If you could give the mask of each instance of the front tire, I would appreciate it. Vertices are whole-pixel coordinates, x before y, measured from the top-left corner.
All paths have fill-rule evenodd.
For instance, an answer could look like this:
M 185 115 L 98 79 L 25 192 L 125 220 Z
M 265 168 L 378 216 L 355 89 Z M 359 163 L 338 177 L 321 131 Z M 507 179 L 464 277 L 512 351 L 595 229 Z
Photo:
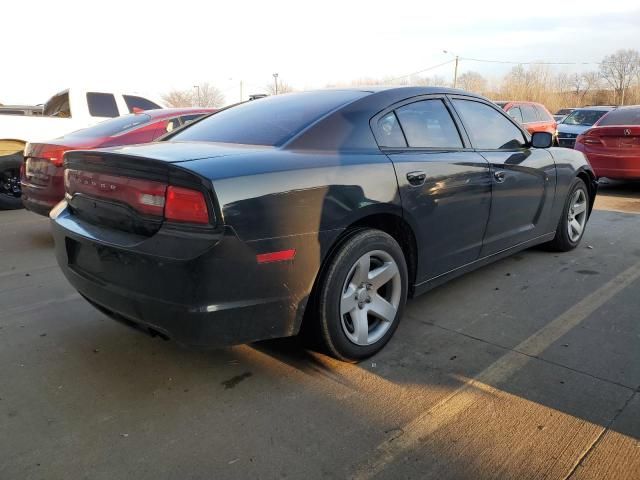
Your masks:
M 575 178 L 569 190 L 561 218 L 557 227 L 555 238 L 548 245 L 552 250 L 564 252 L 569 251 L 577 247 L 583 237 L 589 215 L 590 201 L 588 189 L 584 181 L 579 178 Z
M 327 351 L 334 357 L 344 361 L 355 362 L 367 358 L 382 349 L 396 330 L 406 303 L 408 280 L 406 261 L 401 248 L 393 237 L 379 230 L 371 229 L 357 232 L 345 241 L 331 259 L 319 285 L 318 310 L 320 334 Z

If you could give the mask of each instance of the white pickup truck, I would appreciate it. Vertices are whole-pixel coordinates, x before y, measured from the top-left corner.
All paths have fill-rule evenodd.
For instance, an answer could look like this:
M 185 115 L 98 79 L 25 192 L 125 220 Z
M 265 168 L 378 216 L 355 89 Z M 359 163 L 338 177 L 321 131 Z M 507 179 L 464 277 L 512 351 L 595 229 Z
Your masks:
M 0 209 L 21 208 L 19 171 L 22 161 L 22 156 L 26 143 L 54 139 L 72 131 L 87 127 L 106 119 L 134 112 L 134 109 L 146 110 L 162 108 L 159 104 L 139 95 L 118 93 L 102 90 L 92 90 L 71 88 L 60 92 L 49 99 L 44 106 L 42 116 L 0 115 Z

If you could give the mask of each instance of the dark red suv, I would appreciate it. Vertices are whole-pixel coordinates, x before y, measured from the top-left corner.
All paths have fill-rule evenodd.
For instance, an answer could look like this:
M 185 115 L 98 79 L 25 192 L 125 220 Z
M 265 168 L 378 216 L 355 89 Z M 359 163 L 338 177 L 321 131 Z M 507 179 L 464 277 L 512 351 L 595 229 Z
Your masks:
M 205 115 L 216 111 L 215 109 L 195 108 L 184 108 L 180 109 L 162 109 L 143 111 L 107 120 L 91 127 L 79 130 L 45 143 L 31 143 L 27 145 L 24 162 L 21 171 L 22 204 L 29 210 L 47 216 L 52 208 L 64 198 L 63 155 L 66 151 L 81 149 L 83 150 L 152 142 L 167 133 Z
M 557 123 L 550 112 L 546 108 L 545 106 L 539 103 L 527 101 L 500 101 L 495 103 L 498 105 L 513 118 L 523 125 L 529 133 L 540 132 L 548 132 L 555 136 L 556 134 Z

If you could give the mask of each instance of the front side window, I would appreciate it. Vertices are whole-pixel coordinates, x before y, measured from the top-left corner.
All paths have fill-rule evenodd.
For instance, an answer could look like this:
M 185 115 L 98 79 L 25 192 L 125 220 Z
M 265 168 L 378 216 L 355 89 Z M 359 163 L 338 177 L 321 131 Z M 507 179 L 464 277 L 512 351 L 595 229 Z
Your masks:
M 395 110 L 407 140 L 409 147 L 428 148 L 439 148 L 450 149 L 464 147 L 453 119 L 441 99 L 419 101 L 403 106 Z
M 525 139 L 521 131 L 511 122 L 495 109 L 486 104 L 475 101 L 459 99 L 454 99 L 453 102 L 456 109 L 460 115 L 470 137 L 472 143 L 475 148 L 482 149 L 516 149 L 525 146 Z
M 535 109 L 532 105 L 521 105 L 522 116 L 523 118 L 523 123 L 529 123 L 538 122 L 539 120 L 537 113 Z
M 86 95 L 90 115 L 96 117 L 115 117 L 119 116 L 119 113 L 114 94 L 93 92 L 88 92 Z
M 130 113 L 133 113 L 133 109 L 136 108 L 143 110 L 160 109 L 161 107 L 157 104 L 143 97 L 130 95 L 123 95 L 124 100 Z

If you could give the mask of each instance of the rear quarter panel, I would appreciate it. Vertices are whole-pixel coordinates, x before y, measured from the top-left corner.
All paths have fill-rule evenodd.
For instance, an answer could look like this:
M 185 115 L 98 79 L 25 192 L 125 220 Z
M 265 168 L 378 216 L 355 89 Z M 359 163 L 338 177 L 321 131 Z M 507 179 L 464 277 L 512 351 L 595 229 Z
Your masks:
M 567 196 L 571 184 L 576 177 L 581 174 L 585 174 L 589 176 L 590 181 L 588 186 L 591 193 L 591 205 L 593 205 L 597 188 L 594 171 L 583 153 L 575 150 L 558 147 L 549 148 L 549 151 L 553 157 L 556 165 L 557 178 L 556 191 L 552 216 L 556 223 L 559 221 Z

